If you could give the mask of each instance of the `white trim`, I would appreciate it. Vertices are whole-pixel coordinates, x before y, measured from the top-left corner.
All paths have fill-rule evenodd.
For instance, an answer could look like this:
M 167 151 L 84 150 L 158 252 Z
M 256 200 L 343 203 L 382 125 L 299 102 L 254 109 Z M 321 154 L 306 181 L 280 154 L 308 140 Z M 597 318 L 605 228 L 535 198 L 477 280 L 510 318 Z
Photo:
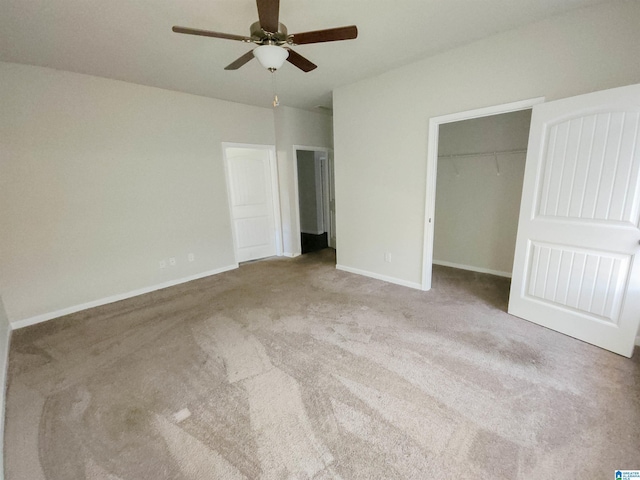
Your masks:
M 421 288 L 421 284 L 416 282 L 412 282 L 368 271 L 358 269 L 337 264 L 335 269 L 380 280 L 390 283 L 407 287 L 420 290 Z
M 327 230 L 329 239 L 328 240 L 329 246 L 335 249 L 336 247 L 335 211 L 335 185 L 334 164 L 333 151 L 329 150 L 329 157 L 327 160 L 327 189 L 326 196 L 327 220 L 326 218 Z M 333 200 L 333 211 L 330 207 Z
M 529 109 L 536 105 L 544 102 L 544 96 L 520 101 L 435 117 L 429 119 L 426 184 L 425 199 L 425 217 L 424 222 L 422 280 L 421 289 L 425 291 L 431 289 L 432 273 L 435 208 L 437 169 L 438 146 L 439 126 L 442 124 L 494 115 Z
M 4 441 L 6 396 L 8 373 L 9 355 L 10 341 L 12 333 L 12 329 L 11 324 L 9 324 L 4 346 L 5 350 L 5 355 L 0 360 L 2 363 L 0 366 L 0 383 L 2 390 L 0 397 L 0 451 L 4 452 Z M 0 458 L 0 480 L 4 478 L 3 474 L 4 470 L 4 454 Z
M 637 337 L 636 335 L 635 344 L 636 346 L 640 346 L 640 335 L 638 335 Z
M 33 325 L 66 315 L 130 298 L 195 280 L 236 269 L 240 266 L 236 263 L 231 265 L 217 269 L 203 272 L 191 276 L 178 279 L 124 293 L 111 296 L 74 306 L 24 319 L 11 322 L 10 325 L 12 329 L 17 329 Z
M 320 233 L 327 232 L 325 220 L 325 203 L 324 199 L 325 193 L 325 186 L 327 182 L 325 180 L 324 165 L 327 155 L 318 155 L 324 152 L 314 152 L 314 171 L 315 179 L 316 201 L 316 230 Z
M 513 272 L 500 271 L 474 266 L 454 263 L 450 262 L 437 260 L 433 260 L 432 264 L 448 267 L 481 273 L 484 273 L 504 277 L 511 278 Z
M 291 258 L 294 258 L 299 256 L 302 254 L 299 252 L 295 253 L 289 252 L 285 252 L 284 251 L 283 256 Z

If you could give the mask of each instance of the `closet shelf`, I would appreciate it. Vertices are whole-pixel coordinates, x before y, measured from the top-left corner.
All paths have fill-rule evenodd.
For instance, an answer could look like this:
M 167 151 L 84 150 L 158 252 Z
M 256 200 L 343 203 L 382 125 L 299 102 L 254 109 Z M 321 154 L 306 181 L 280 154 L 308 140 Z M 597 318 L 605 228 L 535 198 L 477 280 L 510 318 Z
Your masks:
M 469 157 L 490 156 L 505 155 L 522 153 L 526 153 L 528 151 L 525 149 L 517 149 L 515 150 L 507 150 L 499 151 L 483 152 L 462 154 L 440 155 L 439 154 L 438 158 L 462 158 Z

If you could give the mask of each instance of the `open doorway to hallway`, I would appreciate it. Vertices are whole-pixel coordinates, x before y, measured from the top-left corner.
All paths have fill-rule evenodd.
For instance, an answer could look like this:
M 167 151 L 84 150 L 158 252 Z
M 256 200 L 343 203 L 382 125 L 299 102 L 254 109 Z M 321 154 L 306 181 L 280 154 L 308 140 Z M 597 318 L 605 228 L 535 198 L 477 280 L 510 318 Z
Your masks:
M 301 244 L 301 253 L 304 254 L 323 249 L 335 245 L 335 236 L 331 227 L 333 214 L 332 208 L 333 202 L 331 198 L 331 171 L 327 149 L 308 149 L 300 146 L 296 151 L 296 155 L 299 225 Z

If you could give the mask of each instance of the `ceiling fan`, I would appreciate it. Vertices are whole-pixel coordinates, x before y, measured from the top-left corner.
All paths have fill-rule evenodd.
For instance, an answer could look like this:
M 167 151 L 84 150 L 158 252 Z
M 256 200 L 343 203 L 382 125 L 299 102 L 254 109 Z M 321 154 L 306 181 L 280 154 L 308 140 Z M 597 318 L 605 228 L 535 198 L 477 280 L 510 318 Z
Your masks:
M 279 0 L 256 0 L 259 20 L 250 26 L 250 36 L 245 36 L 176 26 L 172 28 L 173 32 L 185 34 L 204 36 L 240 41 L 257 44 L 256 48 L 243 55 L 225 67 L 225 70 L 236 70 L 251 60 L 255 56 L 265 68 L 273 72 L 283 64 L 285 60 L 305 72 L 313 71 L 318 66 L 290 48 L 291 45 L 298 45 L 354 39 L 357 37 L 357 29 L 356 25 L 292 34 L 288 34 L 286 26 L 279 22 Z

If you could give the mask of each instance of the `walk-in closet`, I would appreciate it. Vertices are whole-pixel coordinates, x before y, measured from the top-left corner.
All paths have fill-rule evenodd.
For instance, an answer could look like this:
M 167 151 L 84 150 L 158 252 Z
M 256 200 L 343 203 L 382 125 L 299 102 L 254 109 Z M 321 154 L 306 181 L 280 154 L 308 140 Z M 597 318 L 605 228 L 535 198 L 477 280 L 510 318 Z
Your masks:
M 433 263 L 463 269 L 511 277 L 531 115 L 531 109 L 508 113 L 440 125 L 439 132 Z

